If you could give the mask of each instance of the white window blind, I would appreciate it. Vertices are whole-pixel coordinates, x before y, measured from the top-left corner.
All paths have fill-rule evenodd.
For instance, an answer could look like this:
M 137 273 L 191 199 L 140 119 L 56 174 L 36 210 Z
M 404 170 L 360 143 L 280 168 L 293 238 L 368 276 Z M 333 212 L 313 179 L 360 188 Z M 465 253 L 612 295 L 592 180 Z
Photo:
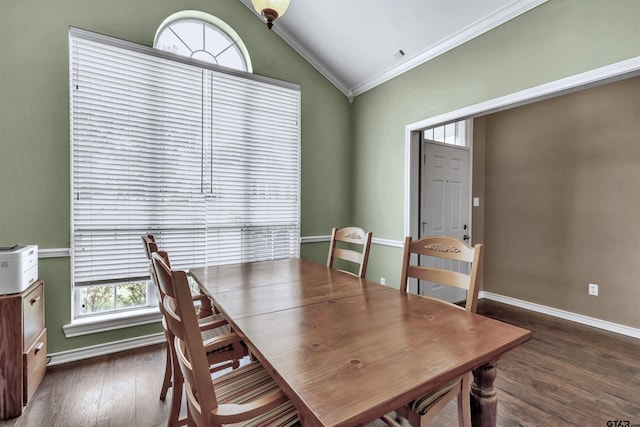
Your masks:
M 140 237 L 143 233 L 155 233 L 161 247 L 169 252 L 173 267 L 185 268 L 201 265 L 296 257 L 299 253 L 300 133 L 300 92 L 297 86 L 241 73 L 230 74 L 147 48 L 72 28 L 70 35 L 72 186 L 72 260 L 75 286 L 127 280 L 148 276 L 148 266 Z

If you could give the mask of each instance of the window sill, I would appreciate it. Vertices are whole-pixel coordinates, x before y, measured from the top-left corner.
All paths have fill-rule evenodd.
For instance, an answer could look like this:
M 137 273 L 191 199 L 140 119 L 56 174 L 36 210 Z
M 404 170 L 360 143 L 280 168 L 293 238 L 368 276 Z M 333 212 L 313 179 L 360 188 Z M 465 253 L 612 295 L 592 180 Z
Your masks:
M 162 317 L 158 307 L 151 307 L 149 308 L 121 313 L 96 316 L 74 320 L 71 324 L 64 325 L 63 330 L 67 338 L 98 333 L 124 328 L 160 322 Z

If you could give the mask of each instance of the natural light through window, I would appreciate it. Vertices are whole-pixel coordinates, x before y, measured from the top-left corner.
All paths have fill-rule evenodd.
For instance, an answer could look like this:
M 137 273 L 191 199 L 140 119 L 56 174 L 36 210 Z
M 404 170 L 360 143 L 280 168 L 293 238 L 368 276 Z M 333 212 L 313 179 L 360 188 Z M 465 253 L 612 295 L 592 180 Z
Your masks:
M 241 71 L 252 71 L 248 54 L 244 45 L 235 32 L 225 23 L 214 16 L 194 11 L 185 11 L 169 17 L 159 28 L 154 41 L 155 48 L 190 58 Z
M 427 129 L 422 133 L 425 140 L 434 142 L 438 142 L 451 145 L 463 146 L 467 146 L 467 120 L 446 124 Z
M 248 73 L 240 73 L 194 61 L 176 60 L 152 48 L 73 28 L 70 32 L 70 88 L 72 205 L 71 210 L 72 239 L 73 319 L 78 324 L 110 322 L 106 319 L 145 317 L 152 311 L 157 312 L 157 294 L 149 279 L 149 262 L 144 253 L 141 234 L 153 233 L 162 248 L 170 253 L 172 267 L 183 269 L 207 265 L 299 257 L 300 191 L 300 89 L 298 85 Z M 65 332 L 77 333 L 70 326 Z

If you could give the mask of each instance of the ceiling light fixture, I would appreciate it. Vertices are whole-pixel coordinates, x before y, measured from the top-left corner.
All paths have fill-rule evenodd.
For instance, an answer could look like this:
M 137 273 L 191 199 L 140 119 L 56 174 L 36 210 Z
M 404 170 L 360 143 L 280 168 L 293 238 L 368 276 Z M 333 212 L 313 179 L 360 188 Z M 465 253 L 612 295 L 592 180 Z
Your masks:
M 252 3 L 256 11 L 261 14 L 264 18 L 269 29 L 271 29 L 276 18 L 283 15 L 287 9 L 289 5 L 291 0 L 252 0 Z

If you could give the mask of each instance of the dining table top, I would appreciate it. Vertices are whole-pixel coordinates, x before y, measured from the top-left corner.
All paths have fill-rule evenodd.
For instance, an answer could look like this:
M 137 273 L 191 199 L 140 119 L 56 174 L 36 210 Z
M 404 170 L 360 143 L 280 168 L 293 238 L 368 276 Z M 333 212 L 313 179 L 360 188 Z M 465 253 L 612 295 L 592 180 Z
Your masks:
M 410 294 L 310 262 L 298 259 L 281 260 L 191 269 L 191 274 L 245 342 L 297 407 L 304 426 L 352 426 L 363 425 L 456 378 L 486 363 L 497 360 L 500 356 L 528 339 L 530 331 L 470 312 L 444 302 Z

